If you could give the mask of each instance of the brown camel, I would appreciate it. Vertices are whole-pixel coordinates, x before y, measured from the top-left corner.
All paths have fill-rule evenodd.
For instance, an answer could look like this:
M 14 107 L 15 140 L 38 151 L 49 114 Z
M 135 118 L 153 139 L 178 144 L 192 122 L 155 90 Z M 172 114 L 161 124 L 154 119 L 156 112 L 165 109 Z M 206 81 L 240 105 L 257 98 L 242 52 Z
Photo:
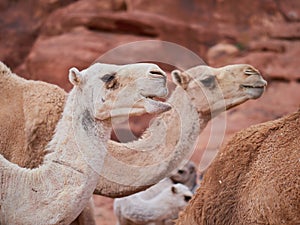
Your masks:
M 181 215 L 177 222 L 178 225 L 217 225 L 224 224 L 239 225 L 243 224 L 247 225 L 260 224 L 277 225 L 282 224 L 293 225 L 300 224 L 300 109 L 298 111 L 282 118 L 253 126 L 239 132 L 230 140 L 228 144 L 221 149 L 212 163 L 208 168 L 200 187 L 188 206 Z

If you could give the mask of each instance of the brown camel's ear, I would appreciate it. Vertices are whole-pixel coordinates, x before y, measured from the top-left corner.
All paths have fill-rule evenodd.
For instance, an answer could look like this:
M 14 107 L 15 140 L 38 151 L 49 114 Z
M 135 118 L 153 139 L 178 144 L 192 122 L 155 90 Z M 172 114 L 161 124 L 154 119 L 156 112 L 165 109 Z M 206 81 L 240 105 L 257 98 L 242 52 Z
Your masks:
M 172 186 L 171 189 L 172 193 L 174 194 L 178 193 L 178 191 L 176 187 L 174 186 Z
M 74 67 L 72 67 L 69 71 L 69 80 L 74 86 L 78 86 L 82 81 L 82 75 L 78 69 Z
M 190 80 L 189 76 L 183 72 L 182 72 L 178 70 L 175 70 L 171 72 L 172 79 L 175 84 L 180 86 L 184 89 L 186 89 Z

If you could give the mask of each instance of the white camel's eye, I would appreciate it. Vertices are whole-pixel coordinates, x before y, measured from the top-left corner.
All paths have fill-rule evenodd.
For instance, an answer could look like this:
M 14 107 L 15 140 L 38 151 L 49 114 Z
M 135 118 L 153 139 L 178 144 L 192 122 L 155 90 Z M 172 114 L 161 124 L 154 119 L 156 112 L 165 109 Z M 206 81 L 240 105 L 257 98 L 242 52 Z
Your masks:
M 184 196 L 184 200 L 187 202 L 191 200 L 192 197 L 190 196 Z
M 103 76 L 100 78 L 104 83 L 106 83 L 111 82 L 114 78 L 115 80 L 115 74 L 107 74 Z
M 114 89 L 118 87 L 118 82 L 116 78 L 115 74 L 108 74 L 104 75 L 104 76 L 100 78 L 105 84 L 107 89 Z

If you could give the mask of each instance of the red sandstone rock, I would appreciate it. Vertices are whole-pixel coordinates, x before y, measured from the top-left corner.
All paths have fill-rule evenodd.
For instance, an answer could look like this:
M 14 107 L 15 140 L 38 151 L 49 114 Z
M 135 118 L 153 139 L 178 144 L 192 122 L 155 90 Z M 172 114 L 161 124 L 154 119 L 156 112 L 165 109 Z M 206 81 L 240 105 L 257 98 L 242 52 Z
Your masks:
M 290 0 L 288 1 L 278 1 L 278 4 L 281 12 L 287 20 L 292 21 L 300 21 L 300 1 L 296 0 Z
M 300 38 L 300 23 L 288 23 L 290 24 L 284 23 L 280 23 L 282 24 L 274 24 L 270 30 L 269 32 L 271 37 L 276 39 L 293 40 L 299 40 Z
M 41 0 L 43 1 L 28 0 L 24 1 L 20 0 L 13 1 L 9 0 L 1 0 L 0 5 L 0 13 L 1 17 L 0 28 L 0 60 L 5 62 L 8 65 L 14 68 L 23 62 L 25 57 L 30 51 L 33 44 L 35 40 L 39 34 L 39 30 L 44 20 L 50 13 L 56 9 L 75 1 L 73 0 L 60 1 L 58 0 Z
M 80 69 L 84 69 L 90 65 L 100 56 L 107 51 L 125 42 L 141 40 L 141 37 L 130 35 L 117 35 L 112 33 L 92 32 L 83 27 L 79 27 L 67 33 L 61 34 L 61 35 L 38 39 L 33 47 L 31 52 L 27 58 L 23 70 L 25 69 L 26 75 L 24 74 L 25 77 L 37 80 L 42 80 L 47 82 L 56 84 L 62 87 L 66 90 L 70 90 L 71 86 L 69 83 L 67 75 L 70 68 L 74 66 Z
M 212 67 L 232 63 L 249 63 L 257 67 L 268 80 L 269 84 L 266 92 L 261 99 L 248 102 L 228 112 L 225 140 L 234 132 L 253 124 L 273 119 L 296 110 L 299 105 L 300 89 L 299 57 L 300 53 L 300 0 L 278 1 L 273 0 L 259 1 L 237 0 L 198 1 L 174 0 L 159 1 L 155 0 L 83 0 L 77 1 L 73 0 L 61 1 L 57 0 L 25 1 L 1 0 L 0 5 L 1 20 L 0 25 L 0 59 L 9 65 L 12 70 L 28 78 L 42 80 L 60 85 L 68 91 L 70 87 L 67 78 L 68 69 L 74 65 L 80 69 L 87 67 L 103 53 L 121 44 L 139 40 L 162 40 L 174 42 L 186 47 L 202 57 L 209 62 Z M 198 163 L 204 149 L 208 148 L 208 156 L 203 162 L 207 164 L 219 146 L 214 141 L 221 137 L 220 127 L 217 127 L 218 134 L 211 134 L 208 127 L 201 137 L 197 153 L 192 157 Z M 96 203 L 96 216 L 101 224 L 114 224 L 111 202 L 101 200 Z M 225 48 L 225 57 L 219 57 L 220 52 L 212 48 L 220 43 L 226 43 L 236 47 L 232 52 Z M 136 134 L 140 134 L 141 130 L 145 128 L 150 118 L 143 121 L 132 120 L 131 124 Z M 137 52 L 134 48 L 126 57 L 132 60 Z M 215 137 L 211 146 L 205 146 L 206 142 L 211 136 Z M 180 60 L 181 55 L 175 55 Z
M 275 79 L 278 80 L 287 81 L 292 80 L 296 81 L 300 79 L 300 71 L 296 69 L 299 62 L 298 58 L 300 54 L 300 41 L 291 41 L 293 42 L 285 41 L 281 41 L 279 45 L 274 45 L 267 47 L 263 47 L 263 51 L 256 51 L 250 52 L 244 56 L 232 60 L 236 63 L 248 63 L 256 66 L 265 76 L 269 80 Z M 283 49 L 283 52 L 278 52 L 274 51 L 275 47 L 278 51 L 278 49 Z
M 216 45 L 215 45 L 208 50 L 207 55 L 207 61 L 209 65 L 213 65 L 218 66 L 225 65 L 232 61 L 235 56 L 239 55 L 239 49 L 235 46 L 231 44 L 220 43 Z

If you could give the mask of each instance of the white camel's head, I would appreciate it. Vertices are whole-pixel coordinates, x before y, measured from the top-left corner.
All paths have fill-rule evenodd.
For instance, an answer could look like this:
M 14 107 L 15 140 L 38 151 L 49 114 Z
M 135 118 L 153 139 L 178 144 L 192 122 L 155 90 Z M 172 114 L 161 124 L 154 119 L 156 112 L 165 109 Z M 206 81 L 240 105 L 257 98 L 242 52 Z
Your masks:
M 214 68 L 203 65 L 194 67 L 184 72 L 180 72 L 179 70 L 173 70 L 172 75 L 173 81 L 178 85 L 182 86 L 188 93 L 192 101 L 202 115 L 210 115 L 225 110 L 229 109 L 250 99 L 255 99 L 260 97 L 263 93 L 267 84 L 267 83 L 262 77 L 259 71 L 251 65 L 245 64 L 239 64 L 235 65 L 231 65 L 218 68 Z
M 172 199 L 176 199 L 176 206 L 182 209 L 184 207 L 188 204 L 189 200 L 191 199 L 193 195 L 191 191 L 190 191 L 188 187 L 180 183 L 179 183 L 171 185 L 173 186 L 167 188 L 170 188 Z
M 153 97 L 163 97 L 167 95 L 166 80 L 166 74 L 157 65 L 148 63 L 142 63 L 123 65 L 116 65 L 96 63 L 84 70 L 80 71 L 74 67 L 69 70 L 69 76 L 70 82 L 74 85 L 78 92 L 85 96 L 85 99 L 91 102 L 86 102 L 92 110 L 91 114 L 98 120 L 105 120 L 114 117 L 122 117 L 132 115 L 140 115 L 146 113 L 160 113 L 170 109 L 170 105 L 163 102 L 154 100 Z

